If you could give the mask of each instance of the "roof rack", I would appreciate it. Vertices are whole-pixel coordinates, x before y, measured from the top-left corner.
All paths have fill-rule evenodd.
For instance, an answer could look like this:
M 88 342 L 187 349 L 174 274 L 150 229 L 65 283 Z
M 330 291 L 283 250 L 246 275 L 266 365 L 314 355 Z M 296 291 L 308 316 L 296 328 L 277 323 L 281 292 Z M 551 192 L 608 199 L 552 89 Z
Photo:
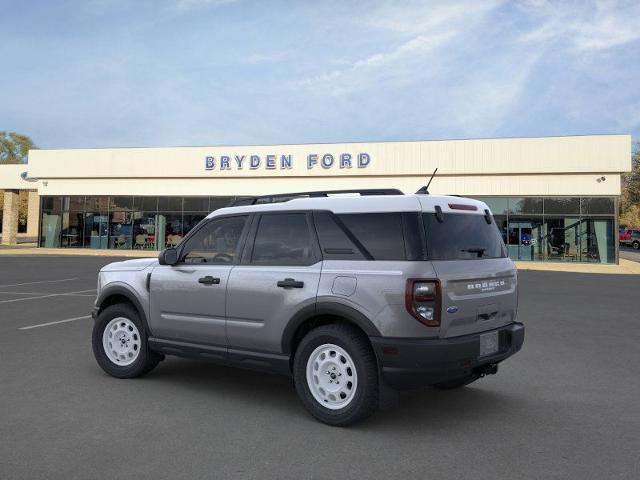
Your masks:
M 356 193 L 362 196 L 381 195 L 404 195 L 403 192 L 397 189 L 350 189 L 348 190 L 337 190 L 317 191 L 305 192 L 287 193 L 268 195 L 244 197 L 232 201 L 228 206 L 243 206 L 267 203 L 275 203 L 279 201 L 287 201 L 296 198 L 302 198 L 306 197 L 310 198 L 327 197 L 332 194 L 341 194 Z

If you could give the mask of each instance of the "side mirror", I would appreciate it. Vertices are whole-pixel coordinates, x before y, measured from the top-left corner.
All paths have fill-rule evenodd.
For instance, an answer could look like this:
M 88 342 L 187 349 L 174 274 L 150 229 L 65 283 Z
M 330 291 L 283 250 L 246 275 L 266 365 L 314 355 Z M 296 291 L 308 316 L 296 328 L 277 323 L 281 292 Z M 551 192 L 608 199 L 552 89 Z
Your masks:
M 172 266 L 178 263 L 178 254 L 176 248 L 168 248 L 161 251 L 158 258 L 160 265 L 168 265 Z

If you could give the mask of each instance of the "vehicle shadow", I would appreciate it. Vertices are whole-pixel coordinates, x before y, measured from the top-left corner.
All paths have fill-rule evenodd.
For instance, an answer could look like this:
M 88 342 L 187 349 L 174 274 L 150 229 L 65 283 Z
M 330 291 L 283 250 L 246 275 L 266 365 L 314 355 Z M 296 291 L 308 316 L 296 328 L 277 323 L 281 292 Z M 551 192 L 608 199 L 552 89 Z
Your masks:
M 512 411 L 525 408 L 527 401 L 520 395 L 483 385 L 481 380 L 476 384 L 455 390 L 444 391 L 426 387 L 419 389 L 398 392 L 397 401 L 393 402 L 367 421 L 353 427 L 358 430 L 383 432 L 389 430 L 397 433 L 398 429 L 410 431 L 422 428 L 433 430 L 450 428 L 451 424 L 482 419 L 487 420 L 503 418 Z M 298 398 L 292 379 L 284 376 L 235 368 L 197 360 L 170 358 L 164 362 L 145 379 L 154 383 L 167 384 L 174 390 L 178 388 L 216 396 L 223 395 L 250 409 L 273 409 L 274 413 L 306 420 L 319 425 L 305 410 Z

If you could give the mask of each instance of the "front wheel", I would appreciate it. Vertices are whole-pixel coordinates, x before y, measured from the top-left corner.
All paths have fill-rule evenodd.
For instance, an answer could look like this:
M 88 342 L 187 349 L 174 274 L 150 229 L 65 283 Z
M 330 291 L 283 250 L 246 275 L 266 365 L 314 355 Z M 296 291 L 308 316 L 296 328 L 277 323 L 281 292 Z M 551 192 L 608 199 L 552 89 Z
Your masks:
M 640 242 L 636 241 L 634 241 L 632 245 L 635 250 L 639 250 L 640 248 Z
M 137 312 L 130 304 L 115 304 L 104 309 L 98 316 L 94 325 L 92 337 L 92 345 L 95 358 L 102 369 L 107 373 L 118 378 L 134 378 L 145 374 L 154 368 L 162 358 L 161 354 L 151 351 L 148 347 L 146 332 Z
M 318 420 L 331 426 L 347 426 L 363 420 L 373 414 L 378 409 L 378 370 L 374 353 L 366 337 L 352 326 L 332 324 L 321 326 L 311 331 L 304 337 L 295 354 L 293 374 L 297 392 L 307 410 Z

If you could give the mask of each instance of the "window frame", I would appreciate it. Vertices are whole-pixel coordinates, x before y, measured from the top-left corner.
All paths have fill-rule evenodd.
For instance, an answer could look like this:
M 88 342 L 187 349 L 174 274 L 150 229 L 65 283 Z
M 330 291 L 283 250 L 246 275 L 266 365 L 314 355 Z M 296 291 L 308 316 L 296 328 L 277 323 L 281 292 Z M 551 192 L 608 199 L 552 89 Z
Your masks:
M 178 260 L 177 265 L 184 265 L 199 266 L 197 265 L 213 266 L 238 265 L 247 239 L 247 235 L 251 224 L 253 215 L 249 213 L 239 213 L 237 214 L 221 215 L 210 218 L 205 221 L 201 221 L 198 225 L 189 231 L 177 248 L 177 252 Z M 184 262 L 185 250 L 194 236 L 203 229 L 216 221 L 225 220 L 238 217 L 245 217 L 246 221 L 238 241 L 238 244 L 234 253 L 233 261 L 228 263 L 216 263 L 193 264 Z
M 319 242 L 312 217 L 312 211 L 306 210 L 278 210 L 258 213 L 254 214 L 251 220 L 251 224 L 248 230 L 245 245 L 240 260 L 240 265 L 245 265 L 253 267 L 281 267 L 285 268 L 308 267 L 322 261 L 322 257 Z M 297 214 L 304 215 L 311 242 L 311 256 L 308 263 L 297 265 L 284 265 L 276 263 L 270 264 L 256 264 L 252 263 L 252 258 L 257 234 L 261 219 L 265 216 L 282 215 L 286 215 Z

